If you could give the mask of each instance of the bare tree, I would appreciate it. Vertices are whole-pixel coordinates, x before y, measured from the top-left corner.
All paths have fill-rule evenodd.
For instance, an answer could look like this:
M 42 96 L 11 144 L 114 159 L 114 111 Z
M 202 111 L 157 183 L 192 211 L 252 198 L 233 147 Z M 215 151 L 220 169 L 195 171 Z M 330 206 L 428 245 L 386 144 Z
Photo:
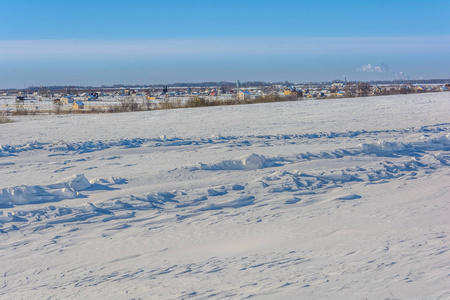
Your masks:
M 368 95 L 370 91 L 370 87 L 371 87 L 369 83 L 365 82 L 359 82 L 357 87 L 358 91 L 358 95 L 361 97 L 364 97 Z

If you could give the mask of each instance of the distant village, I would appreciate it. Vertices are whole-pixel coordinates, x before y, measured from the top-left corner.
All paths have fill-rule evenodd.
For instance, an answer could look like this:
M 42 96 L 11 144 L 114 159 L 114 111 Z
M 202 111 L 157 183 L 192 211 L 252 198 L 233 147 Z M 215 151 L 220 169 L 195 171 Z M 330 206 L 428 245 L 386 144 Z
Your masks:
M 147 110 L 161 108 L 172 108 L 168 106 L 170 102 L 172 107 L 206 106 L 223 103 L 230 104 L 304 100 L 314 100 L 387 95 L 433 92 L 444 92 L 450 89 L 450 83 L 439 83 L 421 84 L 413 83 L 403 84 L 395 83 L 373 84 L 365 82 L 343 82 L 296 84 L 286 82 L 282 84 L 256 84 L 252 85 L 248 83 L 241 84 L 237 81 L 233 86 L 229 83 L 220 85 L 212 83 L 211 86 L 196 86 L 192 84 L 188 86 L 168 86 L 170 85 L 134 87 L 121 86 L 90 88 L 82 87 L 43 87 L 22 89 L 0 90 L 0 111 L 12 112 L 22 110 L 47 111 L 51 108 L 49 104 L 61 111 L 68 110 L 72 111 L 83 110 L 88 107 L 94 112 L 108 109 L 113 112 L 112 106 L 143 108 L 130 110 Z

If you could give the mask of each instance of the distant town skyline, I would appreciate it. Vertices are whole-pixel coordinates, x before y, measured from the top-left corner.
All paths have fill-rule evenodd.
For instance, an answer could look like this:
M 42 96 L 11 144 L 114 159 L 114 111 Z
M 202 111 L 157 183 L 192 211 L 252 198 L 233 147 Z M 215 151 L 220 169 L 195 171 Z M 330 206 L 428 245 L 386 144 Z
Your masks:
M 426 79 L 450 77 L 450 12 L 447 1 L 339 1 L 232 1 L 223 2 L 199 0 L 195 1 L 103 1 L 3 0 L 0 37 L 0 88 L 21 88 L 25 86 L 56 85 L 72 85 L 151 84 L 175 82 L 232 81 L 239 79 L 243 81 L 329 81 L 337 79 L 360 80 Z

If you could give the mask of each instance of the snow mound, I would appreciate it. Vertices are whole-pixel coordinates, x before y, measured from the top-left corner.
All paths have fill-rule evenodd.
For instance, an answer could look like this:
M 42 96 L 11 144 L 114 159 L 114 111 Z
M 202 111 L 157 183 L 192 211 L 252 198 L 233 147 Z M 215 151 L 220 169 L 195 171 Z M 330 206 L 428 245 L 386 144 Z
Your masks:
M 23 185 L 9 188 L 4 188 L 0 190 L 0 207 L 12 207 L 15 205 L 22 205 L 34 203 L 43 203 L 47 202 L 58 201 L 58 198 L 54 195 L 46 191 L 43 187 L 39 186 L 28 186 Z
M 57 196 L 62 199 L 73 199 L 77 197 L 78 195 L 77 191 L 76 191 L 72 188 L 62 188 L 61 190 L 57 190 L 52 193 L 53 194 L 56 196 Z
M 359 146 L 362 152 L 370 154 L 383 154 L 381 155 L 389 154 L 402 151 L 405 149 L 405 145 L 403 143 L 397 142 L 388 142 L 383 140 L 377 141 L 379 142 L 369 144 L 365 143 L 360 144 Z
M 124 178 L 111 176 L 112 177 L 104 178 L 96 178 L 88 181 L 92 185 L 96 184 L 107 185 L 119 184 L 123 184 L 127 183 L 127 179 Z
M 205 207 L 200 209 L 200 211 L 219 210 L 221 210 L 227 208 L 239 208 L 255 204 L 254 199 L 255 201 L 255 196 L 242 196 L 234 200 L 222 203 L 216 204 L 217 203 L 212 203 Z
M 57 181 L 57 184 L 63 185 L 63 188 L 70 188 L 76 191 L 80 191 L 85 190 L 91 187 L 92 186 L 90 182 L 88 181 L 84 175 L 85 174 L 77 174 L 66 178 L 59 181 Z
M 241 158 L 236 160 L 226 160 L 216 164 L 206 164 L 200 163 L 200 169 L 207 170 L 253 170 L 265 168 L 274 166 L 275 164 L 271 161 L 267 159 L 262 155 L 252 153 Z
M 78 209 L 80 212 L 90 214 L 88 213 L 101 214 L 106 214 L 110 215 L 114 214 L 110 211 L 105 209 L 100 208 L 89 202 L 86 202 Z
M 441 165 L 442 163 L 442 161 L 444 161 L 442 153 L 440 153 L 436 155 L 432 154 L 426 154 L 422 157 L 420 159 L 420 163 L 421 163 L 430 167 L 436 167 Z
M 342 196 L 335 199 L 334 200 L 346 201 L 359 199 L 362 198 L 360 195 L 354 194 L 350 194 L 348 195 Z
M 430 139 L 430 141 L 434 143 L 438 143 L 443 145 L 450 146 L 450 133 L 448 133 L 448 134 L 435 137 Z
M 178 201 L 174 199 L 176 196 L 175 194 L 168 192 L 151 192 L 153 193 L 149 193 L 142 196 L 138 196 L 130 195 L 130 199 L 132 200 L 136 200 L 149 203 L 152 207 L 157 208 L 161 208 L 165 203 L 169 202 L 178 203 Z
M 319 175 L 318 178 L 325 180 L 335 181 L 346 182 L 354 180 L 354 177 L 351 175 L 343 171 L 339 171 L 341 172 L 335 172 L 331 173 L 331 171 L 329 174 Z
M 5 223 L 12 222 L 13 220 L 13 214 L 11 212 L 7 212 L 5 213 L 1 211 L 0 212 L 0 224 Z
M 0 208 L 11 207 L 18 205 L 36 204 L 39 203 L 56 202 L 65 199 L 73 199 L 79 196 L 79 191 L 86 190 L 92 186 L 83 174 L 77 174 L 59 181 L 57 183 L 44 186 L 35 185 L 31 186 L 23 185 L 0 189 Z

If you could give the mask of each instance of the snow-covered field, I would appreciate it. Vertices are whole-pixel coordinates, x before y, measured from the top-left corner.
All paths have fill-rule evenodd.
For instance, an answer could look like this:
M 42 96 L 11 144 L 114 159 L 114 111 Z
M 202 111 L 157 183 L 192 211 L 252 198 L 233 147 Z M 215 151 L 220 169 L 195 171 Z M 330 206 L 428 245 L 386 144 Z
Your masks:
M 240 299 L 252 297 L 256 299 L 450 299 L 450 93 L 427 94 L 186 109 L 119 114 L 40 116 L 18 118 L 17 123 L 0 124 L 0 299 Z

